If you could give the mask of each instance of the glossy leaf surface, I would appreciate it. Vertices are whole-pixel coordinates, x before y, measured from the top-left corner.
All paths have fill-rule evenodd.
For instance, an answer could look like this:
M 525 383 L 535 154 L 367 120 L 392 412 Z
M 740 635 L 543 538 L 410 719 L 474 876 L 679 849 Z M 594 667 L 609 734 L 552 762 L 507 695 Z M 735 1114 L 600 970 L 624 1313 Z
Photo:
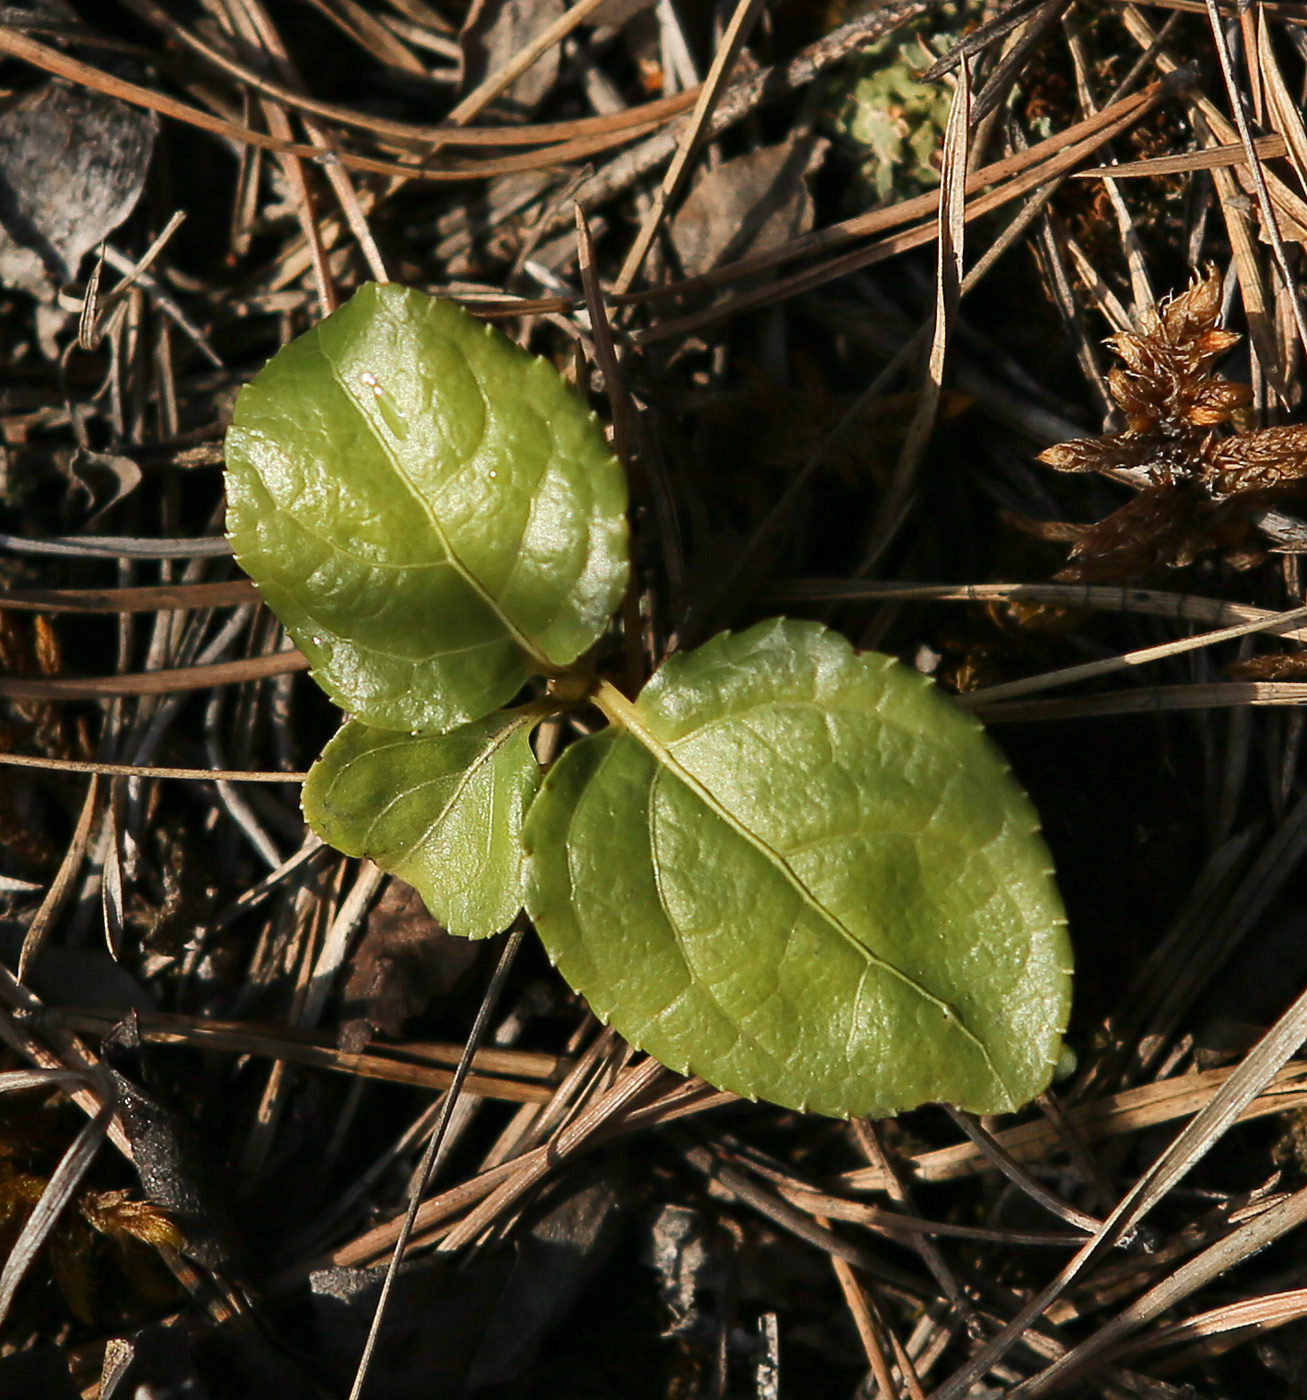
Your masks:
M 882 655 L 855 655 L 846 640 L 814 624 L 779 620 L 719 638 L 664 665 L 634 705 L 611 692 L 598 698 L 616 724 L 568 749 L 552 770 L 526 821 L 527 908 L 560 971 L 625 1037 L 672 1067 L 741 1094 L 836 1115 L 885 1115 L 935 1099 L 986 1112 L 1014 1109 L 1046 1086 L 1056 1062 L 1069 1005 L 1070 953 L 1061 906 L 1034 810 L 979 725 L 923 677 Z
M 281 350 L 240 394 L 227 440 L 228 531 L 237 557 L 312 663 L 315 678 L 341 707 L 378 728 L 437 731 L 485 715 L 511 698 L 528 675 L 570 662 L 598 639 L 622 596 L 628 571 L 625 480 L 592 413 L 554 369 L 454 305 L 391 284 L 364 286 L 347 305 Z
M 406 735 L 348 721 L 329 743 L 304 784 L 302 803 L 307 821 L 324 840 L 350 856 L 366 856 L 415 887 L 435 917 L 453 934 L 475 938 L 491 936 L 507 927 L 522 905 L 522 851 L 520 837 L 524 815 L 541 779 L 528 739 L 538 713 L 502 712 L 437 735 Z

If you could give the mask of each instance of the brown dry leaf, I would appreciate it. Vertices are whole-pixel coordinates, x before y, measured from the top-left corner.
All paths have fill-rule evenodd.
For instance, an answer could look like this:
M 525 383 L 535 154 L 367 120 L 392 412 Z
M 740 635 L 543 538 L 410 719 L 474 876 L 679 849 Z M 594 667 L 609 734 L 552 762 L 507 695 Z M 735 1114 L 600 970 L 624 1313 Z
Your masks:
M 1219 316 L 1223 289 L 1221 280 L 1214 268 L 1209 268 L 1206 274 L 1183 293 L 1161 306 L 1161 323 L 1167 339 L 1173 345 L 1186 345 L 1197 341 L 1215 329 Z
M 618 29 L 639 13 L 653 7 L 655 0 L 606 0 L 592 15 L 589 22 L 596 28 Z
M 459 44 L 462 56 L 461 89 L 465 95 L 502 68 L 564 14 L 566 7 L 562 0 L 474 0 L 459 36 Z M 499 102 L 525 115 L 530 113 L 546 96 L 557 80 L 560 60 L 556 44 L 507 88 Z
M 337 1042 L 345 1053 L 359 1053 L 376 1032 L 397 1038 L 407 1019 L 422 1012 L 434 997 L 448 993 L 477 957 L 478 946 L 469 940 L 451 937 L 429 914 L 416 891 L 400 880 L 390 879 L 368 918 L 364 934 L 352 958 L 344 998 L 344 1019 Z
M 83 257 L 128 217 L 143 191 L 158 128 L 157 117 L 102 95 L 55 79 L 39 85 L 0 116 L 0 283 L 32 293 L 41 305 L 37 319 L 43 351 L 52 359 L 58 354 L 54 338 L 68 316 L 53 305 L 59 288 L 76 277 Z
M 777 248 L 813 228 L 814 204 L 806 180 L 819 165 L 827 147 L 826 141 L 801 138 L 778 145 L 763 147 L 726 161 L 700 177 L 671 224 L 671 237 L 686 276 L 698 276 L 727 261 Z

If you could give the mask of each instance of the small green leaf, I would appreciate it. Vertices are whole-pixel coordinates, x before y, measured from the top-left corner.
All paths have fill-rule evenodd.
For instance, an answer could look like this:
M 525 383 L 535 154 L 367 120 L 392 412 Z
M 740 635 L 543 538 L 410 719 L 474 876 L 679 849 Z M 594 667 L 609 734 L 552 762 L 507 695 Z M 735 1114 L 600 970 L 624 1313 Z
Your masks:
M 237 557 L 312 664 L 316 679 L 340 706 L 378 728 L 437 731 L 485 715 L 512 697 L 528 676 L 569 663 L 599 639 L 622 596 L 627 576 L 626 487 L 594 416 L 554 369 L 454 305 L 397 286 L 369 284 L 340 310 L 281 350 L 240 394 L 227 440 L 228 531 Z
M 323 839 L 348 855 L 366 856 L 415 887 L 434 916 L 453 934 L 474 938 L 488 937 L 507 928 L 522 904 L 522 853 L 520 836 L 524 815 L 539 785 L 540 774 L 528 740 L 541 714 L 525 708 L 516 712 L 502 712 L 438 735 L 405 735 L 349 720 L 329 743 L 304 784 L 302 802 L 306 820 Z
M 1014 1109 L 1046 1086 L 1056 1064 L 1069 1004 L 1070 952 L 1060 903 L 1034 810 L 977 723 L 920 675 L 879 654 L 855 655 L 846 640 L 814 624 L 781 620 L 717 639 L 664 665 L 633 706 L 606 686 L 597 697 L 615 726 L 571 747 L 552 769 L 526 820 L 527 908 L 562 975 L 629 1040 L 674 1068 L 738 1093 L 835 1115 L 884 1115 L 939 1099 L 985 1113 Z

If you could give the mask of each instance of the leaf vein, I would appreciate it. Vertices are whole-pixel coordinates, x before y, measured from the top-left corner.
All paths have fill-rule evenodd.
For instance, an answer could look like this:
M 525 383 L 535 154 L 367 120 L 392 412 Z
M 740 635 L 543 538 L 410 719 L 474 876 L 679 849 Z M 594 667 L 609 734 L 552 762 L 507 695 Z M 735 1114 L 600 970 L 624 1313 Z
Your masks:
M 730 1028 L 737 1043 L 744 1037 L 744 1031 L 737 1018 L 724 1007 L 707 982 L 696 971 L 687 951 L 682 929 L 673 914 L 665 892 L 663 878 L 663 864 L 659 854 L 657 827 L 654 805 L 658 785 L 665 776 L 665 770 L 655 767 L 648 789 L 647 814 L 650 843 L 651 867 L 660 905 L 684 963 L 691 983 L 715 1008 Z M 757 1038 L 749 1035 L 749 1040 L 757 1047 Z
M 969 1027 L 956 1009 L 917 980 L 876 953 L 855 937 L 809 887 L 783 857 L 726 808 L 709 788 L 681 764 L 672 750 L 658 739 L 646 725 L 636 706 L 607 682 L 602 682 L 594 698 L 608 717 L 628 732 L 649 751 L 657 763 L 682 782 L 718 817 L 788 881 L 799 896 L 854 952 L 933 1006 L 976 1047 L 996 1082 L 1012 1097 L 982 1039 Z
M 362 421 L 388 460 L 396 476 L 404 485 L 425 516 L 438 542 L 444 550 L 450 565 L 497 616 L 513 640 L 544 670 L 551 669 L 547 658 L 542 656 L 506 614 L 497 599 L 458 555 L 431 503 L 419 489 L 385 438 L 368 418 L 341 374 L 336 362 L 323 351 L 323 356 L 344 397 Z
M 525 724 L 534 722 L 533 718 L 523 717 L 499 730 L 489 743 L 475 755 L 459 778 L 453 792 L 443 808 L 428 824 L 420 836 L 413 841 L 400 859 L 407 862 L 447 818 L 477 775 L 515 734 Z M 398 796 L 379 813 L 368 827 L 365 842 L 370 840 L 377 826 L 392 805 L 403 798 Z M 415 786 L 410 792 L 416 792 L 420 788 Z

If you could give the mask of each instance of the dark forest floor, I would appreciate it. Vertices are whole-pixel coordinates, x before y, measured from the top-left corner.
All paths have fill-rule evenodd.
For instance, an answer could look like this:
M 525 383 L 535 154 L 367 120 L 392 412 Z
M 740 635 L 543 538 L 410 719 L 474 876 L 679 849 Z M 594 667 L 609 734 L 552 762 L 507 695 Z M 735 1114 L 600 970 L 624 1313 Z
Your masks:
M 297 784 L 337 720 L 230 559 L 223 533 L 223 437 L 236 393 L 278 347 L 376 277 L 456 298 L 562 368 L 620 428 L 631 471 L 636 574 L 622 663 L 647 676 L 669 650 L 780 611 L 819 619 L 932 675 L 984 718 L 1040 812 L 1069 913 L 1078 973 L 1066 1073 L 1025 1112 L 977 1123 L 931 1106 L 890 1121 L 849 1123 L 731 1099 L 663 1070 L 624 1094 L 635 1059 L 525 941 L 459 1102 L 393 1296 L 366 1394 L 394 1399 L 903 1396 L 1295 1397 L 1307 1393 L 1307 1268 L 1296 1231 L 1307 1208 L 1307 938 L 1304 619 L 1307 536 L 1307 442 L 1285 431 L 1302 414 L 1307 217 L 1307 18 L 1296 3 L 1080 0 L 717 3 L 694 0 L 225 0 L 29 0 L 0 7 L 0 756 L 33 760 L 0 770 L 0 1239 L 0 1397 L 347 1396 L 417 1164 L 501 946 L 450 939 L 401 884 L 318 843 L 299 815 Z M 1209 360 L 1156 312 L 1203 275 L 1238 345 L 1221 347 L 1218 380 L 1251 386 L 1206 416 Z M 1152 358 L 1125 387 L 1104 337 L 1134 329 Z M 702 100 L 729 25 L 744 18 L 742 51 Z M 1075 458 L 1035 459 L 1056 444 L 1127 431 Z M 590 286 L 578 265 L 578 208 L 594 242 Z M 620 376 L 593 333 L 607 308 Z M 130 769 L 230 770 L 230 782 Z

